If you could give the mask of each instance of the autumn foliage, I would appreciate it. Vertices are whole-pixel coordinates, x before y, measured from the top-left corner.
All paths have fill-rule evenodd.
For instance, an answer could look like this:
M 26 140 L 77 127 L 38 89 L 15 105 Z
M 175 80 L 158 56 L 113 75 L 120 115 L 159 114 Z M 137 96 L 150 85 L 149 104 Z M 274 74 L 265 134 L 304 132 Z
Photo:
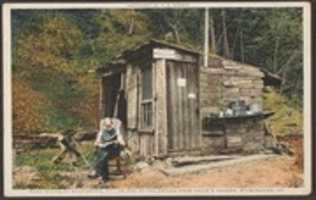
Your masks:
M 14 76 L 13 85 L 13 94 L 14 114 L 13 118 L 14 124 L 13 129 L 15 135 L 20 134 L 37 133 L 45 131 L 52 132 L 70 128 L 86 128 L 96 126 L 98 111 L 98 89 L 96 77 L 90 76 L 86 72 L 93 63 L 90 59 L 83 59 L 78 55 L 84 41 L 82 37 L 83 33 L 76 24 L 72 23 L 67 17 L 42 15 L 44 16 L 40 20 L 30 24 L 30 28 L 16 35 L 13 51 L 13 72 Z
M 19 134 L 26 133 L 35 133 L 40 131 L 44 129 L 44 120 L 41 114 L 43 107 L 48 104 L 48 99 L 41 93 L 36 91 L 31 88 L 29 83 L 18 78 L 14 76 L 12 81 L 13 101 L 13 130 Z
M 86 95 L 83 100 L 82 102 L 81 100 L 78 107 L 81 109 L 76 109 L 76 113 L 83 118 L 87 120 L 89 124 L 93 125 L 94 127 L 98 127 L 99 123 L 99 85 L 98 80 L 97 80 L 86 75 L 78 77 L 78 82 L 81 87 L 86 91 Z
M 16 45 L 16 64 L 20 67 L 26 68 L 29 70 L 36 70 L 36 68 L 51 68 L 62 71 L 66 71 L 71 72 L 73 66 L 73 62 L 72 56 L 75 55 L 79 48 L 82 40 L 82 34 L 78 28 L 78 27 L 72 24 L 64 18 L 60 17 L 54 17 L 50 18 L 44 18 L 42 23 L 31 33 L 27 32 L 23 33 L 18 37 Z

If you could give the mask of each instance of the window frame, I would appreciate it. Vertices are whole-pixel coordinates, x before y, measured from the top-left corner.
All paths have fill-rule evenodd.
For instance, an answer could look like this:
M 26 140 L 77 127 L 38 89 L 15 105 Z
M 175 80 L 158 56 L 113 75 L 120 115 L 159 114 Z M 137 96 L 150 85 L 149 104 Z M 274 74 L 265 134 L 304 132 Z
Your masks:
M 141 82 L 140 89 L 141 93 L 140 98 L 140 132 L 149 133 L 153 133 L 154 131 L 154 73 L 153 66 L 150 64 L 148 64 L 144 66 L 146 67 L 141 68 Z M 144 99 L 144 85 L 145 85 L 144 81 L 144 77 L 145 73 L 144 72 L 145 70 L 149 70 L 151 71 L 150 75 L 151 77 L 150 82 L 151 80 L 151 86 L 149 89 L 151 93 L 149 98 Z M 150 119 L 149 124 L 146 124 L 145 119 L 146 118 L 148 119 L 148 116 L 145 115 L 150 115 Z M 145 107 L 148 106 L 151 108 L 149 110 L 145 111 Z

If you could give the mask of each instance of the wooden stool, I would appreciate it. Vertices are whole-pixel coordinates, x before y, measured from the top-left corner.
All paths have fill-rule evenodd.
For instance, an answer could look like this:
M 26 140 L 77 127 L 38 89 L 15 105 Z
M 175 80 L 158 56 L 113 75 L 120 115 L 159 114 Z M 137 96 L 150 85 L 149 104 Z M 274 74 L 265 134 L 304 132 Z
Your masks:
M 126 158 L 123 158 L 120 153 L 120 155 L 112 157 L 110 160 L 109 165 L 111 167 L 116 167 L 116 169 L 119 174 L 124 176 L 124 178 L 126 177 L 128 172 L 127 169 L 127 162 Z M 128 152 L 127 154 L 129 156 L 130 156 Z M 122 151 L 124 151 L 123 149 Z

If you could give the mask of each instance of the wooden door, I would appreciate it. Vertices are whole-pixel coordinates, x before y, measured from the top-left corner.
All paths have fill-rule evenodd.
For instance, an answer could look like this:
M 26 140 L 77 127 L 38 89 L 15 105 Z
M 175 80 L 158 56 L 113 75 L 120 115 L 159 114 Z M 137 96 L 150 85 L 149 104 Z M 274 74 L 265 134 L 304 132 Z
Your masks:
M 118 94 L 119 94 L 119 90 L 121 86 L 121 74 L 119 73 L 117 74 L 116 74 L 106 77 L 103 78 L 103 89 L 102 93 L 103 97 L 103 108 L 104 110 L 102 118 L 103 117 L 113 117 L 114 115 L 117 98 Z
M 198 108 L 199 104 L 198 85 L 198 68 L 197 64 L 193 63 L 180 62 L 176 61 L 167 61 L 167 113 L 168 135 L 168 150 L 171 152 L 183 151 L 188 150 L 195 150 L 200 148 L 200 142 L 201 134 L 200 136 L 199 115 Z

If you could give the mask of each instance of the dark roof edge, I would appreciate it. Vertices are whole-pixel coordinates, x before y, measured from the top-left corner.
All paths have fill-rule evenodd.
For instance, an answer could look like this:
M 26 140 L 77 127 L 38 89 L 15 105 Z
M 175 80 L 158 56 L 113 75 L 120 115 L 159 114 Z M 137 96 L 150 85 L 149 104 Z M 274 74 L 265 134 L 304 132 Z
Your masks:
M 203 54 L 201 52 L 192 48 L 189 48 L 182 45 L 168 43 L 168 42 L 156 39 L 151 39 L 150 42 L 152 44 L 160 45 L 169 47 L 184 51 L 186 51 L 186 52 L 195 54 L 199 55 Z
M 180 45 L 179 44 L 169 43 L 166 41 L 155 39 L 150 39 L 140 44 L 128 49 L 126 49 L 120 54 L 115 57 L 113 61 L 106 64 L 107 65 L 122 65 L 124 64 L 126 60 L 124 58 L 128 56 L 128 54 L 137 52 L 138 51 L 147 46 L 154 46 L 152 47 L 163 46 L 173 48 L 178 50 L 197 55 L 203 55 L 203 53 L 197 50 Z M 277 74 L 273 74 L 273 73 L 261 67 L 252 65 L 246 63 L 242 63 L 232 59 L 226 58 L 217 54 L 210 54 L 208 58 L 215 57 L 222 59 L 227 60 L 251 67 L 258 68 L 265 76 L 265 82 L 269 85 L 280 86 L 282 82 L 282 80 Z M 99 68 L 99 71 L 102 71 L 101 68 L 105 68 L 104 66 Z
M 152 47 L 159 46 L 164 46 L 176 49 L 182 51 L 183 51 L 197 55 L 201 55 L 202 53 L 198 51 L 191 48 L 188 48 L 181 45 L 174 44 L 168 43 L 168 42 L 156 39 L 148 39 L 150 40 L 145 40 L 143 43 L 136 45 L 133 47 L 126 49 L 121 53 L 114 57 L 113 61 L 106 63 L 105 65 L 109 66 L 110 65 L 115 65 L 124 64 L 125 58 L 132 53 L 134 53 L 138 51 L 147 46 L 154 46 Z M 105 66 L 102 66 L 98 68 L 105 68 Z
M 264 76 L 264 81 L 265 83 L 264 84 L 269 86 L 269 85 L 277 87 L 280 87 L 282 83 L 283 82 L 281 77 L 280 76 L 269 71 L 268 70 L 261 67 L 258 67 L 260 71 L 264 73 L 265 77 Z

